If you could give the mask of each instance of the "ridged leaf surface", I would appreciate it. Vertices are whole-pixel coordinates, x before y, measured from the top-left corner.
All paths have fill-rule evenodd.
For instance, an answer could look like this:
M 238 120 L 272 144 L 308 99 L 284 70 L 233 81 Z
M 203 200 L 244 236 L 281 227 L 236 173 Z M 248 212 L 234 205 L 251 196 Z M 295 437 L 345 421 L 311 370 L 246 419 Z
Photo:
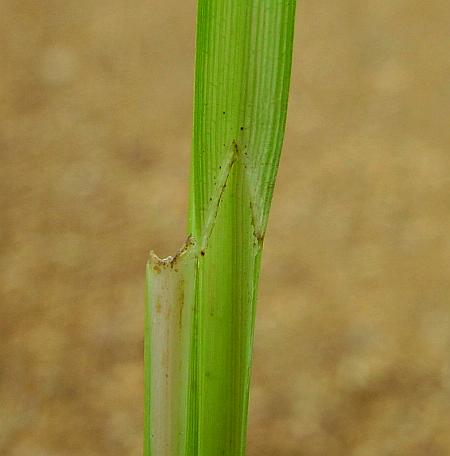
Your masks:
M 193 151 L 190 191 L 189 230 L 192 236 L 179 259 L 165 261 L 152 258 L 148 270 L 148 285 L 146 347 L 146 456 L 243 456 L 245 452 L 248 400 L 256 297 L 258 285 L 261 253 L 284 133 L 290 75 L 295 8 L 295 0 L 198 0 Z M 184 296 L 190 307 L 183 320 L 177 320 L 169 310 L 179 308 L 180 296 Z M 164 300 L 168 318 L 163 320 L 156 312 L 165 288 L 172 303 Z M 155 352 L 164 336 L 173 353 L 162 356 Z M 162 275 L 157 269 L 158 261 L 165 265 Z M 166 424 L 154 424 L 159 416 Z M 163 363 L 166 358 L 172 360 L 168 365 Z

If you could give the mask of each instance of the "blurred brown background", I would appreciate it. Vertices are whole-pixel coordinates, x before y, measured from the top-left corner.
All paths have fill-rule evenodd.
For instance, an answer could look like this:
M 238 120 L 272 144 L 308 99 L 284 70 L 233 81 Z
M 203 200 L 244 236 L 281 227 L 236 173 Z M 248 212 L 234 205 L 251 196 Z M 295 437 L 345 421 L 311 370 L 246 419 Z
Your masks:
M 266 244 L 257 321 L 248 456 L 448 456 L 450 452 L 450 119 L 449 0 L 341 0 L 303 0 L 299 2 L 294 65 L 287 133 Z M 10 456 L 59 456 L 140 455 L 142 427 L 142 349 L 144 267 L 150 247 L 165 255 L 174 251 L 185 237 L 192 100 L 195 4 L 194 0 L 0 0 L 0 236 L 0 454 Z

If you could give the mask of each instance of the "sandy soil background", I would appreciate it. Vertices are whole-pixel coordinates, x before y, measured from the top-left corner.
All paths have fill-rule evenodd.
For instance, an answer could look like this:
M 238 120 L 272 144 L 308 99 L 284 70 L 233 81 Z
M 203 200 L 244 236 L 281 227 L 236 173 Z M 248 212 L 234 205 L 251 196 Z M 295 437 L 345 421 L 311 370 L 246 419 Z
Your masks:
M 304 0 L 299 2 L 295 54 L 287 134 L 266 242 L 257 324 L 248 456 L 448 456 L 450 452 L 450 91 L 449 31 L 450 7 L 448 0 L 340 0 Z M 195 4 L 193 0 L 0 0 L 0 296 L 0 454 L 10 456 L 61 456 L 140 455 L 142 427 L 142 348 L 144 267 L 150 247 L 166 256 L 179 246 L 185 236 L 192 100 Z

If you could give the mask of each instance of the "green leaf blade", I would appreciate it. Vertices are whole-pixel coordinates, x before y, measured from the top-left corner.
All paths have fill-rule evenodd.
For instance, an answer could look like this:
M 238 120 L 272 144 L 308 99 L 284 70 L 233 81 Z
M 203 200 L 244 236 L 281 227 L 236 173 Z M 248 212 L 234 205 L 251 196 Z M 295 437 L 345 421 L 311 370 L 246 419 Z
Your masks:
M 197 323 L 194 328 L 195 352 L 195 382 L 191 382 L 191 396 L 195 409 L 187 449 L 187 455 L 209 456 L 213 455 L 240 456 L 245 454 L 248 400 L 255 307 L 262 245 L 266 227 L 284 133 L 290 75 L 295 6 L 295 1 L 263 0 L 199 0 L 198 16 L 196 76 L 193 154 L 191 182 L 190 230 L 199 241 L 196 300 Z

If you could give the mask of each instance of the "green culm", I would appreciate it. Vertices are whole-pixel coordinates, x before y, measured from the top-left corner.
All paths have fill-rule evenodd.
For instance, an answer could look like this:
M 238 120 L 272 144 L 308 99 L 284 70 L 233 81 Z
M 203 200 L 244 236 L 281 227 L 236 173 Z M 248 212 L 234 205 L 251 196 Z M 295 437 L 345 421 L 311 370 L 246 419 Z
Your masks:
M 284 134 L 290 77 L 295 10 L 295 0 L 198 0 L 194 107 L 193 152 L 190 183 L 189 236 L 185 244 L 175 256 L 162 259 L 151 253 L 147 268 L 145 343 L 145 411 L 144 456 L 244 456 L 245 450 L 255 308 L 263 243 Z

